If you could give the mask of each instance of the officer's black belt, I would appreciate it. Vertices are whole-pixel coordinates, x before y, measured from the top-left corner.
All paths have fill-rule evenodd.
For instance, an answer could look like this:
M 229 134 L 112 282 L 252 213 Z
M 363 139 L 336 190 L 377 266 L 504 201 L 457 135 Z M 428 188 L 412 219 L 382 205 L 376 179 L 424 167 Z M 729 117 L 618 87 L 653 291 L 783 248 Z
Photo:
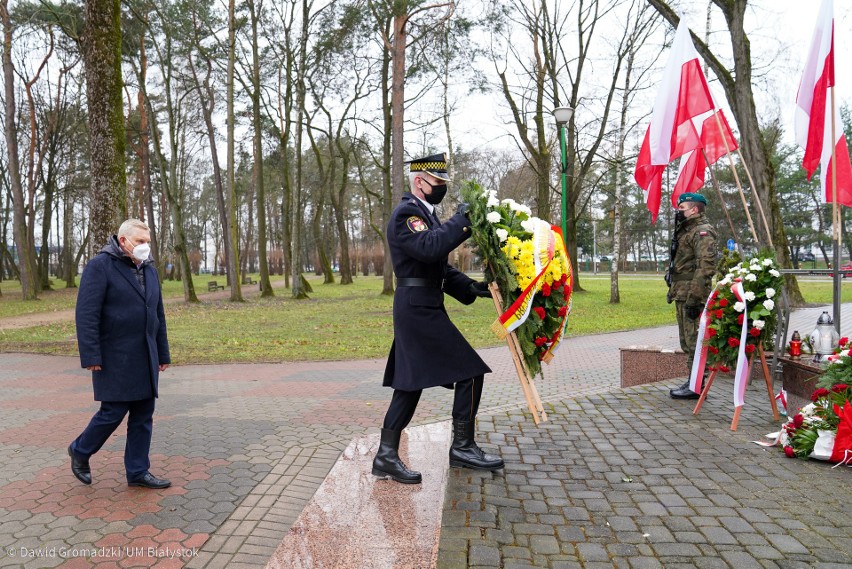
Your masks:
M 397 287 L 409 287 L 442 288 L 442 281 L 438 280 L 422 278 L 397 278 Z

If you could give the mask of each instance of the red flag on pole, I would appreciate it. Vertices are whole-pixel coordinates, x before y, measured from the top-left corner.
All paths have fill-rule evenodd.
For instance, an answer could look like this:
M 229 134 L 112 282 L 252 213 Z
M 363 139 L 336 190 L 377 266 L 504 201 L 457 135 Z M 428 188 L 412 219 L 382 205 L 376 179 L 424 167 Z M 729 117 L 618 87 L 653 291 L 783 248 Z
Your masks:
M 835 102 L 835 112 L 830 108 L 831 97 L 827 89 L 835 87 L 833 0 L 823 0 L 817 20 L 814 34 L 796 100 L 795 130 L 797 143 L 806 150 L 802 165 L 810 179 L 819 165 L 825 203 L 831 202 L 833 193 L 832 176 L 832 149 L 836 158 L 837 203 L 852 207 L 852 165 L 845 136 L 842 127 L 835 125 L 835 137 L 832 141 L 832 114 L 839 118 L 839 111 Z
M 646 132 L 634 172 L 634 177 L 638 185 L 643 188 L 646 204 L 655 222 L 659 211 L 661 196 L 662 174 L 666 166 L 673 160 L 700 146 L 699 134 L 692 122 L 692 118 L 714 109 L 711 95 L 687 27 L 682 18 L 674 39 L 671 52 L 656 100 L 650 124 Z
M 676 183 L 672 192 L 671 201 L 673 207 L 677 207 L 677 199 L 682 193 L 698 191 L 704 185 L 706 167 L 715 163 L 728 152 L 736 150 L 738 145 L 722 110 L 720 109 L 692 120 L 698 124 L 700 142 L 699 147 L 684 155 L 681 159 L 681 164 Z

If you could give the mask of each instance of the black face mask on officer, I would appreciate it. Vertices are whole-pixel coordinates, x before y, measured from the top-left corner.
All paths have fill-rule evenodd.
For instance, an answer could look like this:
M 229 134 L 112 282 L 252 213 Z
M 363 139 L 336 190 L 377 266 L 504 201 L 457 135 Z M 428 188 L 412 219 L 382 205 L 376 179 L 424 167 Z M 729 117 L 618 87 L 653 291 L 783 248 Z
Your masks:
M 687 219 L 684 211 L 680 210 L 679 210 L 675 213 L 674 220 L 676 225 L 678 225 L 685 221 Z
M 433 185 L 423 178 L 420 179 L 432 189 L 431 194 L 424 194 L 425 201 L 432 205 L 440 204 L 447 192 L 448 188 L 446 184 L 437 184 Z

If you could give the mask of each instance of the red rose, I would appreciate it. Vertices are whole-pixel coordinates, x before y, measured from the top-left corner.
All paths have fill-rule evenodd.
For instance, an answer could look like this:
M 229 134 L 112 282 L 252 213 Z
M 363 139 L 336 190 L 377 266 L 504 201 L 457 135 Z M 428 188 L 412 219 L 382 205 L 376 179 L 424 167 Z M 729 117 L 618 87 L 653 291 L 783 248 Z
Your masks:
M 715 316 L 717 319 L 721 319 L 723 317 L 724 313 L 724 311 L 720 309 L 715 311 Z
M 713 301 L 715 301 L 718 296 L 718 291 L 714 291 L 711 296 L 710 299 Z
M 537 307 L 533 307 L 533 311 L 538 315 L 541 320 L 544 320 L 546 315 L 544 308 L 539 306 L 535 306 Z
M 719 371 L 726 373 L 730 371 L 730 368 L 724 365 L 720 365 L 719 367 Z
M 714 366 L 710 365 L 712 366 L 707 366 L 707 368 L 706 369 L 710 371 L 716 371 L 718 368 Z
M 824 388 L 818 388 L 812 393 L 811 398 L 812 401 L 815 402 L 821 397 L 825 396 L 829 394 L 828 390 Z
M 832 387 L 832 391 L 835 393 L 839 393 L 848 389 L 850 387 L 846 384 L 837 384 L 833 386 Z
M 785 455 L 789 458 L 794 458 L 795 454 L 794 449 L 790 446 L 785 446 L 784 449 Z
M 737 318 L 737 324 L 741 326 L 742 326 L 744 319 L 744 314 L 740 314 Z
M 567 282 L 568 278 L 568 274 L 567 273 L 563 273 L 560 279 L 563 285 Z
M 540 347 L 547 343 L 547 338 L 542 336 L 541 337 L 537 337 L 534 342 L 537 347 Z
M 717 330 L 716 329 L 712 327 L 708 327 L 707 329 L 707 333 L 708 337 L 713 337 L 717 334 Z
M 730 337 L 732 338 L 728 338 L 727 342 L 729 346 L 735 348 L 739 346 L 740 344 L 740 340 L 736 338 Z
M 755 327 L 753 327 L 749 332 L 750 335 L 754 337 L 756 337 L 760 335 L 761 334 L 761 330 Z
M 755 346 L 751 344 L 747 344 L 744 349 L 746 354 L 750 354 L 754 352 L 755 350 Z
M 839 341 L 839 345 L 841 346 L 845 346 L 849 341 L 849 338 L 847 337 L 841 337 Z
M 558 314 L 560 317 L 564 317 L 567 315 L 568 307 L 564 305 L 558 309 Z
M 549 284 L 545 283 L 542 287 L 542 292 L 543 296 L 547 297 L 551 295 L 551 287 Z
M 708 346 L 708 351 L 714 355 L 719 353 L 719 349 L 713 346 Z
M 571 294 L 571 290 L 570 286 L 565 286 L 563 289 L 563 296 L 566 301 L 570 298 Z
M 802 414 L 801 413 L 797 413 L 792 419 L 794 427 L 797 429 L 802 426 L 804 422 L 804 418 Z
M 723 298 L 719 300 L 719 305 L 724 308 L 725 306 L 726 308 L 729 304 L 729 302 L 727 299 Z
M 562 285 L 561 281 L 557 280 L 552 283 L 551 288 L 553 290 L 558 290 L 560 289 Z

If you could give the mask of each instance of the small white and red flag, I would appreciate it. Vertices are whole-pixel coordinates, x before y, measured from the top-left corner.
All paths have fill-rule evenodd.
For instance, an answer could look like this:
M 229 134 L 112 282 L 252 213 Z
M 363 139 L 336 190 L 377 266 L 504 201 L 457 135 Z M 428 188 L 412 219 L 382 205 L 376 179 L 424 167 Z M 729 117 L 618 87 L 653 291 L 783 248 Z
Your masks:
M 687 26 L 682 18 L 675 35 L 669 60 L 666 66 L 654 107 L 650 124 L 646 132 L 634 172 L 634 179 L 643 190 L 646 204 L 655 223 L 661 202 L 662 174 L 668 164 L 673 160 L 700 146 L 700 137 L 691 119 L 714 109 L 712 98 Z
M 825 203 L 833 202 L 832 168 L 836 168 L 837 192 L 837 203 L 852 207 L 852 165 L 845 136 L 839 122 L 834 128 L 835 134 L 832 141 L 832 118 L 840 116 L 835 96 L 834 114 L 832 110 L 829 88 L 835 88 L 833 0 L 823 0 L 796 99 L 795 128 L 796 142 L 806 150 L 802 165 L 810 179 L 819 165 Z M 832 153 L 836 162 L 832 164 Z

